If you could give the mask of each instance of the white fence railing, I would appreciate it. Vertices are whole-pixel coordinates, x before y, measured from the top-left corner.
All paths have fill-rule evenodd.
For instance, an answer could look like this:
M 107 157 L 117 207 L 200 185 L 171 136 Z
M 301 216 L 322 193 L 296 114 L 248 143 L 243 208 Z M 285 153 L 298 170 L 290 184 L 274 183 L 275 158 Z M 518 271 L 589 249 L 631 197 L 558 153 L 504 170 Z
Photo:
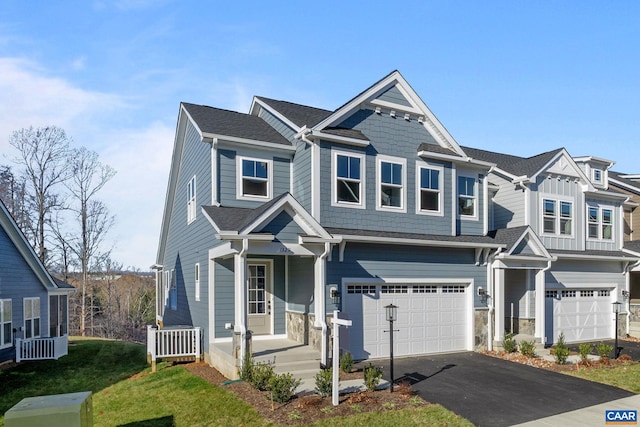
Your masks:
M 16 362 L 19 362 L 29 360 L 38 360 L 57 359 L 68 354 L 68 335 L 64 335 L 60 337 L 51 337 L 24 339 L 16 338 Z
M 158 329 L 150 325 L 147 328 L 147 352 L 150 356 L 153 364 L 158 358 L 169 357 L 177 357 L 194 356 L 198 361 L 201 356 L 201 328 L 197 327 L 181 329 Z

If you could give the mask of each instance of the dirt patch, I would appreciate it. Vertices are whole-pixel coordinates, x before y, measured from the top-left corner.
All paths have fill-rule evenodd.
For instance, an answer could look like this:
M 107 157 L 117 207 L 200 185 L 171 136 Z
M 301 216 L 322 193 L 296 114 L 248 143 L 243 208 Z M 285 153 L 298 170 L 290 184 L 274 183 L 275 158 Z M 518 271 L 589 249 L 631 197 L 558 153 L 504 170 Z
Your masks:
M 430 405 L 412 392 L 410 385 L 397 385 L 392 394 L 387 390 L 341 394 L 338 407 L 332 405 L 331 397 L 323 397 L 313 394 L 299 396 L 284 404 L 272 402 L 269 398 L 269 393 L 257 390 L 247 383 L 241 381 L 231 382 L 215 369 L 204 363 L 192 363 L 185 365 L 188 370 L 213 384 L 234 393 L 240 398 L 253 407 L 270 422 L 288 425 L 300 425 L 326 418 L 346 416 L 365 412 L 393 410 Z M 362 371 L 346 374 L 342 373 L 341 381 L 362 378 Z

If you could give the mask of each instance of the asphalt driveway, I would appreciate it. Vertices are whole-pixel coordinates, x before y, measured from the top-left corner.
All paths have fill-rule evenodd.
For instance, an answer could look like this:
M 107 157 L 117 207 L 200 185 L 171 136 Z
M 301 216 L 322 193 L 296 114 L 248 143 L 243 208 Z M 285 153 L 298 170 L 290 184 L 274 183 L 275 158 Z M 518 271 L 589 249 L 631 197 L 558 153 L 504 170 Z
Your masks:
M 407 380 L 419 395 L 427 401 L 437 403 L 466 418 L 478 426 L 509 426 L 634 395 L 624 390 L 601 384 L 472 352 L 403 358 L 396 358 L 394 362 L 394 375 L 397 381 Z M 375 364 L 383 366 L 384 379 L 390 380 L 389 362 L 385 360 Z

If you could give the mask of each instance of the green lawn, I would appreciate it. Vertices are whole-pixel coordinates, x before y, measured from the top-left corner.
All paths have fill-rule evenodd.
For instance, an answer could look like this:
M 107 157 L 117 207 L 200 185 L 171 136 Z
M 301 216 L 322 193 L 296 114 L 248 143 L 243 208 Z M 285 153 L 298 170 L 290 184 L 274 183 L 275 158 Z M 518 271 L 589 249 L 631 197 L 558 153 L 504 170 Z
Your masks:
M 0 427 L 4 426 L 4 413 L 24 397 L 86 391 L 93 391 L 94 426 L 150 426 L 265 426 L 270 424 L 251 407 L 235 395 L 192 374 L 180 366 L 170 368 L 165 364 L 159 364 L 157 373 L 151 374 L 146 362 L 145 346 L 122 342 L 99 340 L 74 340 L 68 355 L 57 361 L 27 362 L 11 369 L 0 372 Z M 339 419 L 335 418 L 316 423 L 317 427 L 340 426 L 409 426 L 413 425 L 470 426 L 468 422 L 438 405 L 431 405 L 424 408 L 378 413 L 364 413 Z
M 640 363 L 636 362 L 626 364 L 621 366 L 596 368 L 590 369 L 582 369 L 575 371 L 569 371 L 568 374 L 592 381 L 606 384 L 636 393 L 640 393 Z

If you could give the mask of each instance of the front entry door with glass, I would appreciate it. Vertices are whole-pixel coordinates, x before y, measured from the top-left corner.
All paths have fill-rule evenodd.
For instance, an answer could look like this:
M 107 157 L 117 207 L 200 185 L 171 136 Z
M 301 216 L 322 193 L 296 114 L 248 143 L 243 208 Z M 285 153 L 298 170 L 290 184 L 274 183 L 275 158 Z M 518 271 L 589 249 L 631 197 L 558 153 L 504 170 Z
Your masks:
M 271 291 L 271 287 L 269 271 L 267 264 L 249 264 L 248 269 L 248 325 L 253 334 L 271 334 L 271 319 L 272 314 Z

